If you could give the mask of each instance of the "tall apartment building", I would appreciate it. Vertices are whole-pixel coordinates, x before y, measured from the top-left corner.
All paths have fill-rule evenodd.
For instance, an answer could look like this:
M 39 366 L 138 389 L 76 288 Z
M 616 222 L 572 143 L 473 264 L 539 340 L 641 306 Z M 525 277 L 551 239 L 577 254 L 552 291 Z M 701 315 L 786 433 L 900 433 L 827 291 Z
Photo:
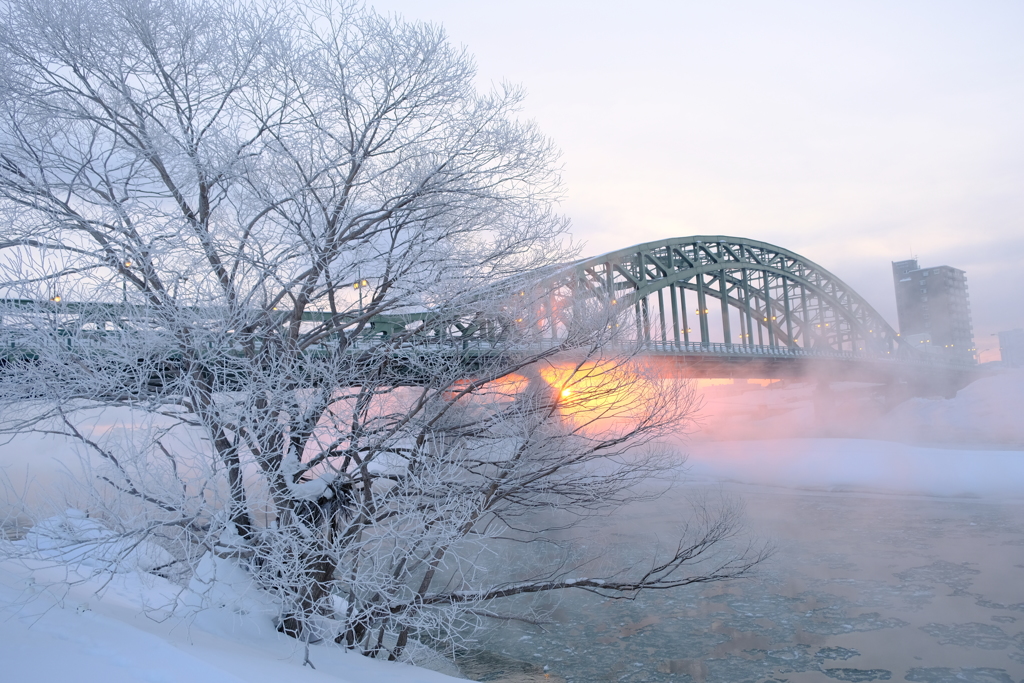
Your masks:
M 916 259 L 892 262 L 900 333 L 905 340 L 927 346 L 966 360 L 976 361 L 965 271 L 948 266 L 920 268 Z

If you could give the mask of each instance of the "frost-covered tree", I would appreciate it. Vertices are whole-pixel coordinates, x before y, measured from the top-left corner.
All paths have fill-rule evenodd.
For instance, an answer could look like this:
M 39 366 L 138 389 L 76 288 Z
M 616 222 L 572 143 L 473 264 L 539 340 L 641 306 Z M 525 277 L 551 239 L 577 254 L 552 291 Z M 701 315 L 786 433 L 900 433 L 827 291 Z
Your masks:
M 759 551 L 728 555 L 689 571 L 736 530 L 735 516 L 708 514 L 666 557 L 596 577 L 582 574 L 563 556 L 509 568 L 494 560 L 508 543 L 528 554 L 550 529 L 628 501 L 640 483 L 672 464 L 647 445 L 684 424 L 694 409 L 693 393 L 614 353 L 615 319 L 599 300 L 571 300 L 572 284 L 553 267 L 574 256 L 564 246 L 567 223 L 552 210 L 560 188 L 555 147 L 517 113 L 523 92 L 509 85 L 478 93 L 472 60 L 433 26 L 387 18 L 356 4 L 323 0 L 297 4 L 185 0 L 5 0 L 0 6 L 0 255 L 4 355 L 0 386 L 5 431 L 37 430 L 72 437 L 89 452 L 89 511 L 117 527 L 119 548 L 154 538 L 173 554 L 184 576 L 205 557 L 233 558 L 281 605 L 280 630 L 306 640 L 328 638 L 371 655 L 396 658 L 414 636 L 449 637 L 476 620 L 503 616 L 502 598 L 571 587 L 618 595 L 740 576 L 761 559 Z

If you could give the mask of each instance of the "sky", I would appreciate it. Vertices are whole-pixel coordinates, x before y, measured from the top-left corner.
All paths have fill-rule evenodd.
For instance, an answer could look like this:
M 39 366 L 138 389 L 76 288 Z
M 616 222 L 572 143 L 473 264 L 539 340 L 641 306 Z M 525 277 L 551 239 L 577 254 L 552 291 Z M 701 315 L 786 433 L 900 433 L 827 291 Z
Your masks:
M 976 342 L 985 360 L 998 359 L 996 331 L 1024 327 L 1024 42 L 1024 2 L 700 2 L 569 0 L 490 2 L 478 0 L 371 0 L 376 10 L 443 25 L 452 41 L 476 56 L 480 88 L 505 81 L 524 85 L 529 95 L 523 112 L 562 148 L 566 195 L 559 209 L 572 219 L 574 238 L 586 243 L 582 255 L 596 255 L 646 241 L 699 234 L 745 237 L 780 245 L 811 259 L 851 285 L 896 328 L 896 314 L 890 262 L 916 256 L 921 266 L 950 265 L 967 271 Z

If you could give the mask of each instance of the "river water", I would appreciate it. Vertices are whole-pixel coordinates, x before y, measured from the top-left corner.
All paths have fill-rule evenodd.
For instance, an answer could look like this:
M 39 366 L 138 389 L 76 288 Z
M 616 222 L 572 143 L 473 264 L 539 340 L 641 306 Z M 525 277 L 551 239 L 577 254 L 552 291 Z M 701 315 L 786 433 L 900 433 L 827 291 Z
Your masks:
M 852 492 L 787 490 L 754 485 L 724 484 L 715 489 L 744 503 L 748 536 L 771 540 L 777 551 L 753 578 L 642 594 L 634 600 L 609 600 L 579 591 L 571 591 L 550 607 L 552 623 L 542 628 L 514 623 L 502 627 L 482 645 L 496 657 L 486 662 L 464 662 L 463 673 L 477 680 L 535 680 L 583 683 L 602 681 L 690 681 L 709 683 L 907 680 L 931 683 L 1015 683 L 1024 680 L 1024 501 L 950 498 Z M 689 509 L 687 501 L 702 492 L 701 485 L 686 485 L 653 502 L 633 505 L 595 526 L 588 542 L 601 545 L 604 556 L 640 558 L 659 539 L 666 540 Z

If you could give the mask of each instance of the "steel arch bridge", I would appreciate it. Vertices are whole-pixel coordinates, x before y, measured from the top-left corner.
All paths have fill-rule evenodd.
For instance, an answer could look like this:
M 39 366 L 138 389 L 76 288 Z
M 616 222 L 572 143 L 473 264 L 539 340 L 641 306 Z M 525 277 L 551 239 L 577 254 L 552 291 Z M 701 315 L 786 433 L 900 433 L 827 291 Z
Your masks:
M 757 240 L 723 236 L 690 236 L 644 243 L 562 266 L 522 274 L 512 282 L 498 283 L 497 290 L 532 290 L 531 304 L 539 307 L 515 323 L 540 325 L 548 338 L 534 340 L 536 344 L 557 347 L 570 332 L 579 309 L 596 306 L 621 329 L 617 337 L 624 351 L 662 360 L 673 373 L 690 377 L 776 378 L 809 375 L 832 380 L 843 379 L 911 385 L 913 393 L 950 393 L 972 381 L 978 374 L 972 358 L 911 348 L 863 298 L 834 274 L 792 251 Z M 454 353 L 462 357 L 468 372 L 494 354 L 510 352 L 502 341 L 509 321 L 474 318 L 459 322 L 436 320 L 429 310 L 416 313 L 378 316 L 350 345 L 354 354 L 398 333 L 416 341 L 412 354 Z M 79 323 L 96 319 L 117 327 L 130 304 L 62 302 L 44 304 Z M 321 323 L 335 317 L 329 312 L 305 311 L 302 320 Z M 39 305 L 33 301 L 2 300 L 4 310 Z
M 690 236 L 645 243 L 576 262 L 542 278 L 549 284 L 562 284 L 563 297 L 548 306 L 549 326 L 555 337 L 566 332 L 568 322 L 559 322 L 559 313 L 584 297 L 593 297 L 622 312 L 615 315 L 633 344 L 649 355 L 673 361 L 690 376 L 719 377 L 774 377 L 826 372 L 830 377 L 879 381 L 904 380 L 926 381 L 930 372 L 961 385 L 974 364 L 967 359 L 925 354 L 903 342 L 893 328 L 852 288 L 823 267 L 787 249 L 756 240 L 724 236 Z

